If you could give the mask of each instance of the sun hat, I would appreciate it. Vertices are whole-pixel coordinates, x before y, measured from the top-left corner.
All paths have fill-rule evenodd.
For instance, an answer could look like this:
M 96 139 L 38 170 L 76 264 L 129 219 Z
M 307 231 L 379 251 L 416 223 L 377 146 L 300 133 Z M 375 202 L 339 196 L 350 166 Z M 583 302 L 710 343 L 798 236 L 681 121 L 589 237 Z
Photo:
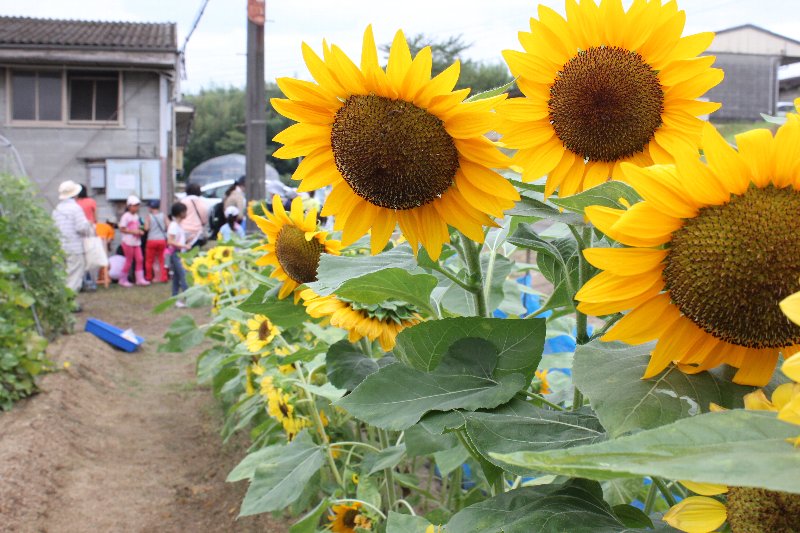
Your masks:
M 59 200 L 63 200 L 77 196 L 81 190 L 81 186 L 73 181 L 72 180 L 68 180 L 63 182 L 59 186 L 58 190 L 59 196 Z
M 226 218 L 231 216 L 235 217 L 239 215 L 239 209 L 235 206 L 232 205 L 225 208 L 224 215 Z
M 130 206 L 137 205 L 141 203 L 140 199 L 135 195 L 131 195 L 127 198 L 126 205 Z

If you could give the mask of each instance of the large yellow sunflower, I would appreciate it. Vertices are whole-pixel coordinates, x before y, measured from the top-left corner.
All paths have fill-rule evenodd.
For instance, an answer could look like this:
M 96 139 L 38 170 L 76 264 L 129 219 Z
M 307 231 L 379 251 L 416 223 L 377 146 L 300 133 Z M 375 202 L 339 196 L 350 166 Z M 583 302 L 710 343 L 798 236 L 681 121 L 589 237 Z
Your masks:
M 685 22 L 685 12 L 678 10 L 675 1 L 662 5 L 661 0 L 634 0 L 629 10 L 624 12 L 621 0 L 602 0 L 599 6 L 592 0 L 566 0 L 566 20 L 550 8 L 539 4 L 538 19 L 530 19 L 530 33 L 521 32 L 519 36 L 524 52 L 505 50 L 504 56 L 525 98 L 515 98 L 498 105 L 502 141 L 510 148 L 518 149 L 512 162 L 523 168 L 522 180 L 529 181 L 548 175 L 545 192 L 547 197 L 558 189 L 561 196 L 571 195 L 620 175 L 619 168 L 623 161 L 645 166 L 655 163 L 672 163 L 675 152 L 697 151 L 703 123 L 696 117 L 716 111 L 720 104 L 697 101 L 698 97 L 722 81 L 723 71 L 711 68 L 714 56 L 696 57 L 712 43 L 713 32 L 681 37 Z
M 415 251 L 420 242 L 432 258 L 438 258 L 443 243 L 448 241 L 448 223 L 476 241 L 483 242 L 483 226 L 492 224 L 491 216 L 499 217 L 519 199 L 516 189 L 492 169 L 506 167 L 509 159 L 483 135 L 494 128 L 493 108 L 505 95 L 468 103 L 463 102 L 469 90 L 452 91 L 460 74 L 457 62 L 431 80 L 432 52 L 428 46 L 412 58 L 402 31 L 396 32 L 385 71 L 380 67 L 372 31 L 369 26 L 365 33 L 360 67 L 355 65 L 336 45 L 323 44 L 323 58 L 318 57 L 307 44 L 303 44 L 303 57 L 316 83 L 280 77 L 276 82 L 288 99 L 272 99 L 272 105 L 280 114 L 299 122 L 276 135 L 275 140 L 285 145 L 273 154 L 284 159 L 305 156 L 293 177 L 301 182 L 299 191 L 309 191 L 332 184 L 333 188 L 321 212 L 325 216 L 335 216 L 335 229 L 343 229 L 343 244 L 349 245 L 371 229 L 371 252 L 378 253 L 387 243 L 397 223 Z
M 306 289 L 299 295 L 303 299 L 307 314 L 315 318 L 330 317 L 331 325 L 347 330 L 350 342 L 355 342 L 365 337 L 372 341 L 378 339 L 382 349 L 387 352 L 394 347 L 397 334 L 405 328 L 420 322 L 420 316 L 408 306 L 401 303 L 386 302 L 376 306 L 361 305 L 341 299 L 334 295 L 324 296 L 319 296 L 310 289 Z
M 596 227 L 627 248 L 595 248 L 584 251 L 587 261 L 604 271 L 589 281 L 578 291 L 579 309 L 589 314 L 603 315 L 632 309 L 604 335 L 603 340 L 619 340 L 634 344 L 659 339 L 643 377 L 653 377 L 674 360 L 684 372 L 697 372 L 726 363 L 739 369 L 733 381 L 743 384 L 762 386 L 771 378 L 780 353 L 787 357 L 800 349 L 800 327 L 788 320 L 780 310 L 779 301 L 800 289 L 800 216 L 800 117 L 792 114 L 774 136 L 764 128 L 737 135 L 738 154 L 710 124 L 705 127 L 702 141 L 708 164 L 703 164 L 697 157 L 679 156 L 675 165 L 654 166 L 643 170 L 633 165 L 621 166 L 626 179 L 645 200 L 625 210 L 594 206 L 586 209 L 587 216 Z
M 304 215 L 301 197 L 296 197 L 292 202 L 290 212 L 286 213 L 279 196 L 275 195 L 272 200 L 273 212 L 263 217 L 251 213 L 251 217 L 267 237 L 267 243 L 255 249 L 268 252 L 256 261 L 258 266 L 274 265 L 275 269 L 270 276 L 284 282 L 278 295 L 280 299 L 285 298 L 300 285 L 316 281 L 319 262 L 322 252 L 339 256 L 341 247 L 340 241 L 327 238 L 328 232 L 317 230 L 317 210 L 312 208 Z

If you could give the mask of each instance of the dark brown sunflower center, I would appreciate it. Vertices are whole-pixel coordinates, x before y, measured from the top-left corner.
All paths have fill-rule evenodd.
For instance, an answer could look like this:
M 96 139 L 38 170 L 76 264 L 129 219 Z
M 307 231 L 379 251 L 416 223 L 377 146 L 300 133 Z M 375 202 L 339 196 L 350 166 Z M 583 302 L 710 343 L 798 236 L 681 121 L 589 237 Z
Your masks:
M 730 487 L 727 497 L 727 519 L 733 533 L 767 532 L 772 533 L 795 533 L 800 530 L 800 495 L 757 488 L 750 488 Z
M 342 520 L 343 524 L 348 527 L 353 528 L 357 525 L 356 522 L 356 518 L 359 514 L 359 511 L 355 509 L 348 509 L 344 514 Z
M 413 209 L 432 202 L 450 188 L 459 165 L 458 152 L 452 139 L 439 118 L 408 102 L 371 95 L 356 95 L 348 98 L 336 114 L 332 130 L 331 141 L 335 164 L 345 180 L 357 195 L 374 205 L 395 210 Z
M 301 284 L 316 281 L 320 257 L 324 250 L 324 246 L 315 238 L 306 241 L 304 230 L 292 225 L 285 225 L 279 232 L 276 239 L 275 252 L 279 263 L 288 276 L 296 282 Z
M 550 92 L 549 108 L 551 121 L 558 137 L 567 149 L 592 161 L 617 161 L 642 151 L 651 140 L 662 121 L 664 95 L 657 74 L 638 53 L 616 47 L 594 47 L 580 52 L 566 63 L 558 74 Z
M 281 402 L 280 402 L 278 407 L 280 411 L 284 417 L 289 417 L 289 412 L 288 407 L 285 403 Z
M 258 331 L 258 337 L 260 341 L 266 341 L 269 337 L 271 333 L 271 324 L 266 319 L 260 323 Z
M 687 219 L 683 227 L 673 233 L 663 277 L 671 298 L 680 311 L 705 331 L 726 342 L 753 348 L 778 348 L 800 342 L 800 327 L 790 322 L 779 309 L 779 301 L 800 289 L 800 256 L 796 252 L 800 247 L 800 193 L 790 188 L 779 189 L 770 186 L 765 188 L 752 187 L 740 196 L 733 196 L 727 204 L 702 208 L 695 218 Z

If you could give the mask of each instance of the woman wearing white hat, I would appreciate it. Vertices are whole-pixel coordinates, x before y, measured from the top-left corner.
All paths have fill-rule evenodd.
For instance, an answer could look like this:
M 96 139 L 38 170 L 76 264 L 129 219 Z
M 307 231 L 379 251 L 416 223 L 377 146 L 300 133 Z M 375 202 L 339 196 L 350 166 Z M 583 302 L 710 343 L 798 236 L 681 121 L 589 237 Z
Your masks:
M 234 235 L 240 238 L 245 238 L 244 228 L 242 224 L 242 217 L 239 209 L 235 206 L 231 205 L 226 208 L 224 212 L 226 223 L 220 228 L 219 235 L 222 241 L 229 241 Z
M 60 184 L 58 189 L 59 197 L 59 202 L 52 213 L 53 218 L 60 234 L 61 245 L 66 255 L 67 285 L 70 289 L 77 293 L 82 285 L 86 269 L 84 255 L 83 238 L 93 235 L 93 227 L 74 198 L 81 192 L 81 186 L 70 179 Z

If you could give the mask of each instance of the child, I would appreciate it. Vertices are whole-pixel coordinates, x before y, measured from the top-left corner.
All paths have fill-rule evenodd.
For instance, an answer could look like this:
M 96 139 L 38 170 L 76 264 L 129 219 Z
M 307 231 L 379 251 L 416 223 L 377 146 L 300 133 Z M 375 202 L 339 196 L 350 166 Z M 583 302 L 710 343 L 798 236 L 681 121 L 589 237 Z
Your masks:
M 153 265 L 155 260 L 158 264 L 159 276 L 159 281 L 163 283 L 168 282 L 168 275 L 165 267 L 164 256 L 166 248 L 167 228 L 167 223 L 164 214 L 160 212 L 160 200 L 148 200 L 148 209 L 149 212 L 144 221 L 144 227 L 147 234 L 147 238 L 145 250 L 145 265 L 146 279 L 153 282 Z
M 180 202 L 175 202 L 171 208 L 171 221 L 167 230 L 167 242 L 170 252 L 169 260 L 173 273 L 172 294 L 173 298 L 181 292 L 187 290 L 187 286 L 186 277 L 179 252 L 191 249 L 186 243 L 186 234 L 179 223 L 186 218 L 188 212 L 186 205 Z M 175 305 L 180 308 L 187 306 L 183 300 L 178 300 Z
M 131 287 L 132 285 L 128 280 L 128 273 L 135 260 L 135 265 L 136 285 L 142 286 L 146 286 L 150 284 L 144 277 L 144 269 L 141 245 L 141 236 L 145 233 L 141 227 L 138 213 L 140 202 L 139 198 L 134 195 L 128 197 L 126 204 L 127 209 L 120 219 L 119 224 L 119 230 L 122 234 L 122 246 L 126 261 L 119 282 L 120 286 Z
M 235 235 L 240 238 L 245 238 L 245 234 L 239 209 L 235 206 L 230 205 L 224 211 L 226 222 L 220 229 L 219 234 L 222 238 L 223 241 L 228 241 Z

